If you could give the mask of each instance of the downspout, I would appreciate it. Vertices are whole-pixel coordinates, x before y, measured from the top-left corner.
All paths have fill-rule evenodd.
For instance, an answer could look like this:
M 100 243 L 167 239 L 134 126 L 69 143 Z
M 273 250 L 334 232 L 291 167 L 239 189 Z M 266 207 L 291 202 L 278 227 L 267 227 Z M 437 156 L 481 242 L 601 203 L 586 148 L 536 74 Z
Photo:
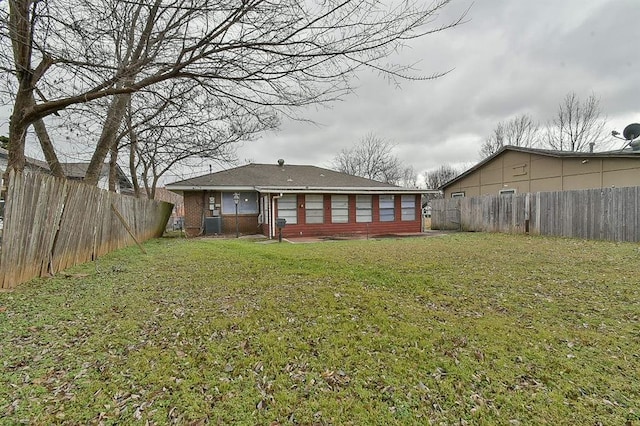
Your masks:
M 204 234 L 205 232 L 205 221 L 206 213 L 205 209 L 207 200 L 206 199 L 207 191 L 203 190 L 203 196 L 202 201 L 203 201 L 202 205 L 201 218 L 201 226 L 200 231 L 198 235 L 200 236 Z
M 278 194 L 280 195 L 273 195 L 271 198 L 271 215 L 269 227 L 270 232 L 269 233 L 269 239 L 272 239 L 275 235 L 275 229 L 276 215 L 275 210 L 276 200 L 282 197 L 282 193 Z

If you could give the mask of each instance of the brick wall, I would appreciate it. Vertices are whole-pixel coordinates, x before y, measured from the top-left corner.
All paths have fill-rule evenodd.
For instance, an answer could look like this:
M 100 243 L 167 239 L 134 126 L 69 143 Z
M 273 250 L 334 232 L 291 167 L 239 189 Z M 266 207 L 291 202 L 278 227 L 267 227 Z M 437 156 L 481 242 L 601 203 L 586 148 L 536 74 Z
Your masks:
M 251 235 L 260 233 L 261 229 L 258 225 L 257 215 L 238 215 L 238 225 L 239 233 L 243 235 Z M 235 235 L 236 231 L 236 226 L 235 215 L 226 215 L 222 217 L 222 233 L 226 235 Z
M 208 217 L 213 217 L 213 211 L 210 209 L 209 198 L 214 196 L 216 205 L 220 205 L 217 209 L 221 211 L 221 192 L 199 191 L 184 191 L 184 198 L 185 222 L 185 232 L 191 237 L 203 234 L 203 218 Z M 239 233 L 244 235 L 249 234 L 255 234 L 261 232 L 261 228 L 258 224 L 258 215 L 254 214 L 250 215 L 244 215 L 240 214 L 238 217 L 238 225 Z M 222 234 L 227 235 L 235 235 L 236 229 L 235 214 L 222 215 Z
M 379 222 L 379 199 L 377 195 L 372 195 L 372 222 L 366 223 L 356 223 L 356 195 L 349 195 L 349 223 L 331 223 L 331 194 L 324 194 L 324 224 L 305 224 L 304 194 L 300 194 L 297 199 L 298 209 L 298 223 L 286 225 L 282 233 L 283 237 L 318 236 L 357 235 L 380 235 L 402 233 L 417 233 L 422 231 L 422 225 L 420 196 L 416 194 L 415 209 L 415 221 L 401 221 L 401 196 L 396 195 L 394 201 L 394 210 L 395 220 L 391 222 Z M 268 235 L 268 230 L 266 230 L 265 235 Z
M 394 201 L 395 220 L 391 222 L 379 222 L 379 204 L 378 195 L 372 195 L 372 222 L 366 223 L 356 223 L 356 195 L 349 195 L 349 223 L 331 223 L 331 194 L 325 194 L 323 199 L 324 217 L 324 224 L 305 224 L 305 194 L 298 194 L 297 199 L 298 224 L 287 224 L 283 230 L 283 237 L 310 236 L 357 235 L 381 235 L 388 234 L 421 232 L 422 226 L 420 196 L 416 194 L 415 209 L 415 221 L 401 221 L 401 196 L 396 195 Z M 185 230 L 188 236 L 197 236 L 203 233 L 203 217 L 211 217 L 213 213 L 209 209 L 209 197 L 213 195 L 219 204 L 221 197 L 219 192 L 194 191 L 184 193 L 185 213 Z M 269 235 L 269 226 L 258 224 L 258 215 L 238 215 L 238 223 L 239 233 L 243 235 L 262 233 L 267 236 Z M 235 235 L 236 229 L 235 215 L 222 215 L 222 234 L 227 235 Z M 276 204 L 276 218 L 277 216 L 277 202 Z
M 208 200 L 206 191 L 194 191 L 190 192 L 184 191 L 184 197 L 185 231 L 187 235 L 192 237 L 201 234 L 203 227 L 203 213 L 204 203 L 209 201 Z

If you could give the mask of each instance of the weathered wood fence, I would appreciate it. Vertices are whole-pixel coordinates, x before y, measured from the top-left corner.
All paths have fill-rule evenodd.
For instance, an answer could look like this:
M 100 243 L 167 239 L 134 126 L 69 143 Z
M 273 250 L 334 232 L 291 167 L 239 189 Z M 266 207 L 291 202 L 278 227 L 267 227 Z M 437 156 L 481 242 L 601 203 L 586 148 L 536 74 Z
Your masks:
M 168 203 L 125 196 L 80 183 L 59 179 L 38 172 L 11 173 L 7 191 L 0 257 L 0 288 L 11 288 L 34 277 L 54 274 L 71 266 L 93 260 L 111 251 L 134 244 L 135 240 L 142 241 L 161 236 L 173 206 Z
M 526 233 L 577 238 L 635 242 L 640 241 L 640 187 L 627 187 L 564 191 L 530 193 L 510 195 L 493 195 L 436 200 L 432 201 L 432 212 L 431 229 L 513 233 Z

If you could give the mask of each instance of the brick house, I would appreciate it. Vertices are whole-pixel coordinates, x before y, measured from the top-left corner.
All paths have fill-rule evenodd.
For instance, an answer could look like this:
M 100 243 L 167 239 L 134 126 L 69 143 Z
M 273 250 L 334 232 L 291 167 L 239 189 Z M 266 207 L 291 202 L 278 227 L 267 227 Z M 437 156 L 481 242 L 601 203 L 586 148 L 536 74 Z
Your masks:
M 282 232 L 283 237 L 348 235 L 361 234 L 374 235 L 421 232 L 421 190 L 404 188 L 313 166 L 303 165 L 285 165 L 281 159 L 278 164 L 250 164 L 165 185 L 167 189 L 184 195 L 185 231 L 189 236 L 221 234 L 262 234 L 270 238 L 278 237 L 276 219 L 286 219 L 286 224 Z M 234 200 L 235 193 L 238 204 Z

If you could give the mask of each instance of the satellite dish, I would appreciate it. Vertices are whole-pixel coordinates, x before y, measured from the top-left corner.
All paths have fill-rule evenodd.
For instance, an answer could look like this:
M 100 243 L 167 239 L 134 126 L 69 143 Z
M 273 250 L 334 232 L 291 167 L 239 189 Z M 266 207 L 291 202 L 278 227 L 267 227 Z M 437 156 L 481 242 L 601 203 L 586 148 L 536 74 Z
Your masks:
M 630 124 L 624 128 L 623 132 L 623 136 L 625 140 L 632 141 L 637 138 L 640 137 L 640 124 L 638 123 L 632 123 L 634 124 Z

